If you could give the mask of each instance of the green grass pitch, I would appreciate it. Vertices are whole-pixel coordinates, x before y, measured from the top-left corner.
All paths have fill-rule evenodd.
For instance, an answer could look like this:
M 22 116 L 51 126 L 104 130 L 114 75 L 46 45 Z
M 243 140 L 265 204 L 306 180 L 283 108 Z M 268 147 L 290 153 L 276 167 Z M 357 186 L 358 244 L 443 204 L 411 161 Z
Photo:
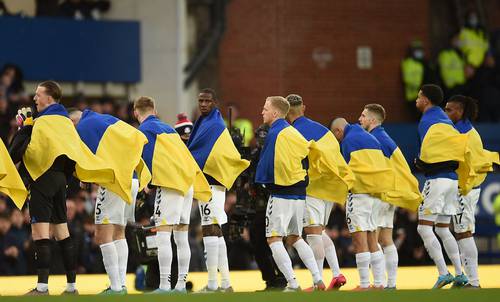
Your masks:
M 27 297 L 18 296 L 16 297 L 0 297 L 0 302 L 43 301 L 57 302 L 55 301 L 94 302 L 105 301 L 136 302 L 172 301 L 185 302 L 277 302 L 285 301 L 288 302 L 317 302 L 359 302 L 420 302 L 425 301 L 448 302 L 493 302 L 500 301 L 500 289 L 492 289 L 470 290 L 460 289 L 458 290 L 415 290 L 381 291 L 353 292 L 347 291 L 333 292 L 293 293 L 268 292 L 223 294 L 219 293 L 209 294 L 167 295 L 143 295 L 109 296 L 83 295 L 79 296 L 49 296 Z

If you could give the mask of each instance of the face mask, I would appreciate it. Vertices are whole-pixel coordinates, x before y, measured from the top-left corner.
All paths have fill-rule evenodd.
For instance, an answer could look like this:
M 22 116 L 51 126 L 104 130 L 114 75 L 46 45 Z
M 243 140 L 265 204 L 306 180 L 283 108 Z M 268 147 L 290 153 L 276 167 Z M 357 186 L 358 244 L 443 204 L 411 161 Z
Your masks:
M 462 42 L 459 40 L 457 39 L 453 41 L 452 44 L 453 47 L 458 49 L 459 48 L 462 46 Z
M 423 50 L 415 50 L 413 53 L 414 58 L 417 59 L 422 59 L 424 58 L 424 54 Z
M 476 15 L 471 15 L 468 19 L 468 24 L 472 27 L 476 27 L 478 24 L 478 19 Z

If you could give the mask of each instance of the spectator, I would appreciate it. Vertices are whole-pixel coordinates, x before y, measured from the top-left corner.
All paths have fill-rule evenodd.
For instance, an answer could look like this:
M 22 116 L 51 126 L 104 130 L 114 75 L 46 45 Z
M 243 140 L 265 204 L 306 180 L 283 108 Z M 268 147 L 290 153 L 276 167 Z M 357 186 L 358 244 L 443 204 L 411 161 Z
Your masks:
M 81 111 L 84 111 L 86 108 L 87 110 L 88 105 L 85 99 L 85 95 L 81 92 L 77 92 L 73 99 L 73 101 L 72 106 Z
M 91 110 L 98 113 L 103 113 L 102 103 L 97 100 L 94 100 L 90 102 L 90 110 Z
M 107 114 L 114 115 L 115 113 L 115 105 L 114 101 L 111 97 L 107 96 L 106 96 L 102 98 L 100 102 L 102 110 L 102 113 Z
M 0 273 L 4 275 L 20 275 L 26 273 L 26 263 L 24 251 L 24 243 L 21 238 L 16 238 L 16 233 L 18 232 L 12 230 L 12 224 L 9 215 L 6 213 L 1 213 L 0 218 Z
M 486 31 L 480 22 L 479 17 L 476 11 L 470 11 L 467 13 L 465 25 L 460 31 L 459 35 L 460 43 L 460 47 L 461 51 L 465 54 L 466 62 L 474 68 L 479 68 L 483 63 L 486 54 L 489 48 L 489 44 L 488 37 Z
M 24 91 L 24 84 L 23 82 L 24 78 L 23 74 L 21 70 L 17 65 L 8 63 L 3 66 L 1 73 L 1 85 L 6 89 L 5 94 L 8 100 L 18 104 L 23 95 Z
M 8 139 L 11 127 L 10 122 L 12 118 L 8 111 L 8 103 L 6 98 L 1 90 L 0 91 L 0 137 L 3 141 L 5 145 L 8 145 Z
M 187 144 L 188 141 L 190 136 L 193 129 L 193 123 L 188 119 L 186 114 L 184 113 L 180 113 L 178 114 L 177 115 L 177 121 L 174 127 L 177 132 L 181 137 L 182 140 Z
M 482 122 L 500 122 L 500 77 L 497 72 L 495 59 L 492 55 L 487 54 L 482 66 L 475 70 L 474 74 L 468 85 L 468 95 L 478 100 L 480 109 L 479 112 L 479 116 L 478 120 Z
M 458 94 L 463 95 L 465 91 L 465 86 L 467 78 L 466 75 L 466 63 L 463 57 L 463 55 L 459 47 L 460 45 L 458 34 L 454 34 L 450 39 L 448 47 L 440 51 L 438 58 L 438 63 L 440 79 L 443 84 L 442 86 L 444 89 L 446 98 Z
M 404 91 L 404 98 L 413 119 L 416 120 L 419 115 L 415 106 L 415 102 L 420 88 L 423 84 L 433 83 L 435 80 L 432 69 L 425 57 L 425 53 L 422 42 L 415 40 L 410 45 L 406 57 L 402 60 L 401 65 L 402 79 Z

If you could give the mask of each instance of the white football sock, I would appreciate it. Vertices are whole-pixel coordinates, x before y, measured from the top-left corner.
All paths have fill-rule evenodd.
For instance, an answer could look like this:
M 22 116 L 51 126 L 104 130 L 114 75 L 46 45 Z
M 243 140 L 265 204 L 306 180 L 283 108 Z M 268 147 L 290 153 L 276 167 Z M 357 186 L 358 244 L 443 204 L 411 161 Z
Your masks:
M 298 288 L 298 285 L 295 274 L 293 270 L 292 263 L 290 258 L 284 246 L 282 241 L 272 242 L 269 246 L 272 252 L 272 256 L 278 267 L 285 277 L 288 282 L 289 287 L 294 288 Z
M 160 277 L 160 283 L 159 288 L 163 290 L 170 290 L 171 288 L 170 279 L 172 258 L 173 258 L 172 248 L 171 241 L 171 232 L 160 232 L 162 231 L 156 233 L 156 241 L 158 248 L 158 257 Z
M 110 287 L 112 291 L 118 291 L 122 290 L 121 282 L 119 273 L 118 256 L 116 248 L 114 242 L 111 242 L 100 245 L 100 248 L 102 253 L 103 263 L 111 284 Z
M 36 289 L 40 292 L 44 292 L 48 291 L 48 284 L 46 283 L 37 283 Z
M 462 268 L 458 245 L 456 240 L 450 231 L 449 227 L 436 227 L 435 230 L 436 234 L 440 237 L 446 252 L 455 269 L 455 275 L 462 275 Z
M 317 263 L 318 269 L 321 277 L 323 274 L 323 268 L 325 256 L 325 249 L 323 244 L 323 240 L 321 235 L 313 234 L 308 234 L 307 237 L 307 241 L 312 250 Z
M 74 292 L 76 289 L 76 283 L 67 283 L 66 287 L 66 291 L 69 292 Z
M 327 235 L 325 231 L 323 231 L 322 234 L 322 239 L 325 252 L 325 257 L 328 263 L 328 264 L 332 271 L 333 275 L 333 277 L 337 277 L 340 273 L 340 269 L 336 251 L 334 244 L 331 238 Z
M 459 247 L 464 260 L 464 268 L 470 284 L 474 286 L 479 286 L 478 265 L 478 252 L 477 247 L 475 241 L 473 237 L 467 237 L 469 238 L 464 238 L 458 241 Z
M 362 253 L 358 253 L 354 256 L 356 256 L 356 264 L 360 279 L 360 287 L 363 288 L 368 288 L 370 285 L 369 267 L 370 263 L 370 252 L 364 252 Z
M 178 269 L 178 279 L 176 284 L 175 289 L 185 289 L 186 285 L 186 279 L 188 274 L 191 255 L 191 252 L 189 244 L 188 235 L 188 231 L 173 231 L 174 237 L 175 242 L 177 247 Z
M 397 286 L 396 285 L 397 274 L 398 262 L 398 252 L 396 246 L 393 244 L 383 248 L 384 255 L 387 274 L 387 286 L 392 288 Z
M 383 251 L 378 250 L 378 251 L 370 254 L 370 262 L 372 270 L 372 272 L 374 280 L 374 286 L 379 287 L 384 285 L 385 281 L 385 275 L 384 256 L 382 252 Z
M 115 240 L 114 243 L 117 251 L 118 257 L 118 263 L 119 269 L 120 279 L 122 286 L 126 287 L 126 279 L 127 267 L 129 251 L 128 246 L 126 239 L 121 239 L 119 240 Z
M 221 275 L 221 288 L 225 289 L 230 287 L 232 285 L 230 284 L 229 267 L 227 253 L 227 249 L 224 237 L 222 236 L 218 238 L 219 242 L 218 255 L 218 269 Z
M 206 263 L 208 275 L 208 285 L 207 285 L 209 289 L 214 290 L 218 289 L 218 279 L 217 281 L 218 274 L 217 274 L 219 254 L 219 240 L 217 236 L 209 236 L 203 237 L 204 247 L 205 249 Z
M 319 272 L 315 257 L 313 252 L 310 246 L 301 238 L 292 245 L 297 251 L 300 258 L 312 275 L 313 281 L 315 283 L 322 280 L 322 278 Z
M 433 231 L 433 227 L 428 225 L 417 225 L 417 231 L 421 237 L 423 241 L 425 247 L 430 257 L 432 258 L 436 265 L 440 275 L 444 275 L 448 274 L 448 272 L 442 251 L 441 246 L 438 240 Z

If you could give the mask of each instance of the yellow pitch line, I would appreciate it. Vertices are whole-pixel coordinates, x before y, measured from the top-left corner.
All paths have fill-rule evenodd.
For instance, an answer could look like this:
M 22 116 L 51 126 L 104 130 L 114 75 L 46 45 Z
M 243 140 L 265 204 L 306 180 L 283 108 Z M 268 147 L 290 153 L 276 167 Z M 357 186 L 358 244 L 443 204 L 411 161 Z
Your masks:
M 398 272 L 397 285 L 398 289 L 428 289 L 432 287 L 437 278 L 437 271 L 435 267 L 431 266 L 419 266 L 417 267 L 399 267 Z M 239 292 L 250 292 L 265 288 L 265 285 L 261 278 L 260 271 L 231 271 L 230 277 L 233 288 Z M 22 295 L 34 287 L 37 280 L 36 276 L 13 276 L 11 277 L 0 277 L 0 295 Z M 106 275 L 77 275 L 77 288 L 81 294 L 97 294 L 109 285 L 109 281 Z M 500 265 L 481 265 L 479 268 L 479 274 L 482 288 L 500 288 L 500 279 L 498 275 L 500 271 Z M 58 295 L 64 290 L 67 278 L 63 275 L 50 276 L 49 285 L 49 289 L 52 295 Z M 357 271 L 354 267 L 341 270 L 347 279 L 347 284 L 341 289 L 346 290 L 352 289 L 359 284 L 359 279 Z M 196 272 L 188 274 L 188 280 L 193 282 L 195 292 L 206 285 L 207 279 L 207 272 Z M 312 286 L 312 280 L 308 270 L 295 270 L 299 282 L 302 288 L 306 288 Z M 127 277 L 127 283 L 129 294 L 136 294 L 141 293 L 134 289 L 134 275 L 130 273 Z M 324 279 L 327 286 L 331 278 L 331 271 L 328 269 L 324 269 Z M 450 272 L 453 272 L 453 268 L 449 267 Z

